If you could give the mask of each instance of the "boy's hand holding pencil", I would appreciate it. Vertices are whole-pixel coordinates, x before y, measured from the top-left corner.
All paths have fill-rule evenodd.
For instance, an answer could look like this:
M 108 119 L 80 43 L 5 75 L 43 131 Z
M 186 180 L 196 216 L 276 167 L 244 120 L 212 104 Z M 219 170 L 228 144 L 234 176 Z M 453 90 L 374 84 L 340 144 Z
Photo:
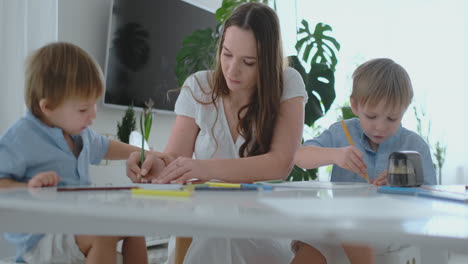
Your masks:
M 337 153 L 334 159 L 334 163 L 344 169 L 350 170 L 357 174 L 361 175 L 370 183 L 368 178 L 365 177 L 367 176 L 366 171 L 367 167 L 362 158 L 363 154 L 360 150 L 353 146 L 347 146 L 349 147 L 339 148 L 336 149 Z
M 341 121 L 341 124 L 349 143 L 352 146 L 350 147 L 343 148 L 343 154 L 340 162 L 343 164 L 337 164 L 341 167 L 352 171 L 363 176 L 369 184 L 371 183 L 366 171 L 367 167 L 363 160 L 363 155 L 361 151 L 354 147 L 354 143 L 344 121 Z

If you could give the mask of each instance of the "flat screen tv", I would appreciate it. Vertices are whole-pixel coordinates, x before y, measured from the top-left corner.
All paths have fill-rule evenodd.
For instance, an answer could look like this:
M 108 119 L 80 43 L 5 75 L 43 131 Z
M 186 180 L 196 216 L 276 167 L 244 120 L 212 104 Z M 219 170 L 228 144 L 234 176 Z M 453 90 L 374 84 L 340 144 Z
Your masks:
M 183 39 L 197 29 L 215 28 L 216 24 L 215 14 L 181 0 L 114 0 L 111 5 L 105 69 L 106 87 L 104 98 L 104 105 L 125 108 L 132 104 L 136 109 L 144 107 L 144 102 L 151 98 L 154 103 L 154 109 L 166 112 L 173 112 L 176 99 L 178 93 L 168 93 L 168 91 L 177 89 L 175 70 L 177 53 L 182 46 Z

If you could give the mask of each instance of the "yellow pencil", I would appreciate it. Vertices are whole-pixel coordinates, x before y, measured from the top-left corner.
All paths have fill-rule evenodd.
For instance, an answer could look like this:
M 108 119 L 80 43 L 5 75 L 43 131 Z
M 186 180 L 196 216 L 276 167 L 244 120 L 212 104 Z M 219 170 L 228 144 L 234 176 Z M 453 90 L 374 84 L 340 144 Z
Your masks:
M 235 188 L 241 188 L 241 184 L 235 183 L 230 183 L 214 182 L 208 182 L 204 183 L 206 184 L 210 187 L 218 187 Z
M 354 146 L 354 143 L 351 137 L 344 121 L 342 119 L 341 124 L 348 140 L 351 146 Z M 365 174 L 363 175 L 365 179 L 369 182 L 369 175 L 368 177 L 367 173 L 363 173 Z
M 187 197 L 191 196 L 192 192 L 193 191 L 187 190 L 163 190 L 143 189 L 133 189 L 132 188 L 131 193 L 135 195 L 147 195 L 166 196 L 172 196 Z

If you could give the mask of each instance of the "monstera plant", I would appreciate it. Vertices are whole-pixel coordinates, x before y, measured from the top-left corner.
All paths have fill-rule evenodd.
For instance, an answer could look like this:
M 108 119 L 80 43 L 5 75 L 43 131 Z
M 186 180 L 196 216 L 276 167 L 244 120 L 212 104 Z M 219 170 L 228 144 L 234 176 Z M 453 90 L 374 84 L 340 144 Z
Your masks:
M 296 69 L 301 75 L 304 81 L 309 98 L 305 108 L 305 124 L 311 126 L 328 111 L 336 96 L 334 87 L 335 83 L 334 74 L 337 61 L 336 52 L 340 50 L 340 44 L 332 37 L 325 33 L 332 32 L 332 28 L 328 25 L 321 23 L 316 24 L 314 32 L 311 32 L 307 21 L 302 20 L 301 25 L 297 32 L 298 36 L 298 40 L 295 46 L 299 55 L 290 57 L 290 66 Z M 260 1 L 250 0 L 223 0 L 222 5 L 216 12 L 216 19 L 218 24 L 214 30 L 210 28 L 197 30 L 183 40 L 182 46 L 177 55 L 176 74 L 178 85 L 182 86 L 184 81 L 189 75 L 198 71 L 210 69 L 213 64 L 216 54 L 216 45 L 220 36 L 222 25 L 236 7 L 242 3 L 251 2 L 260 2 L 267 3 L 267 0 Z M 295 181 L 317 179 L 317 170 L 303 170 L 295 165 L 287 179 Z
M 332 37 L 324 33 L 333 31 L 331 26 L 321 23 L 316 24 L 314 32 L 311 32 L 307 21 L 302 20 L 302 26 L 298 30 L 298 40 L 295 46 L 299 56 L 294 56 L 290 57 L 291 66 L 297 70 L 301 75 L 304 81 L 309 98 L 305 108 L 305 124 L 311 126 L 329 110 L 336 96 L 334 87 L 335 83 L 334 73 L 338 61 L 335 52 L 340 50 L 340 44 Z M 287 180 L 295 181 L 317 179 L 317 169 L 308 170 L 304 170 L 296 166 L 294 166 Z M 303 65 L 309 65 L 311 69 L 307 72 Z

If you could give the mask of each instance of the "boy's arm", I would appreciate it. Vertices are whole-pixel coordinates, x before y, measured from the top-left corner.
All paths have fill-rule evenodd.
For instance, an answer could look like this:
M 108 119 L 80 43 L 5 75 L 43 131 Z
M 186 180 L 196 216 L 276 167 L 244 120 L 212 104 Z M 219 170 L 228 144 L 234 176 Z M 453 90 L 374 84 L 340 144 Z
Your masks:
M 124 160 L 128 159 L 131 153 L 136 152 L 140 152 L 141 148 L 115 140 L 109 140 L 109 145 L 108 150 L 103 159 L 108 160 Z M 156 153 L 156 156 L 161 159 L 163 159 L 165 163 L 169 163 L 173 158 L 170 156 L 166 154 L 154 151 L 150 151 L 153 153 Z
M 366 174 L 367 167 L 363 160 L 363 155 L 356 147 L 352 146 L 345 147 L 341 148 L 326 148 L 315 146 L 303 146 L 295 153 L 295 164 L 301 168 L 310 169 L 316 168 L 327 165 L 335 164 L 343 168 L 354 172 L 360 175 Z
M 120 141 L 114 140 L 109 140 L 109 145 L 107 153 L 105 154 L 104 159 L 109 160 L 126 160 L 132 152 L 135 152 L 140 151 L 140 148 L 135 146 L 124 143 Z
M 7 178 L 0 178 L 0 189 L 12 188 L 19 187 L 27 187 L 27 183 L 15 181 L 15 180 Z
M 334 159 L 338 154 L 337 151 L 340 149 L 334 148 L 326 148 L 315 146 L 301 146 L 295 155 L 295 164 L 300 167 L 306 169 L 312 169 L 317 168 L 323 166 L 335 164 Z
M 22 187 L 27 187 L 31 188 L 40 187 L 48 187 L 55 186 L 59 183 L 60 179 L 60 177 L 53 171 L 45 171 L 47 172 L 42 172 L 37 174 L 27 182 L 21 182 L 8 178 L 0 178 L 0 189 L 4 189 Z

